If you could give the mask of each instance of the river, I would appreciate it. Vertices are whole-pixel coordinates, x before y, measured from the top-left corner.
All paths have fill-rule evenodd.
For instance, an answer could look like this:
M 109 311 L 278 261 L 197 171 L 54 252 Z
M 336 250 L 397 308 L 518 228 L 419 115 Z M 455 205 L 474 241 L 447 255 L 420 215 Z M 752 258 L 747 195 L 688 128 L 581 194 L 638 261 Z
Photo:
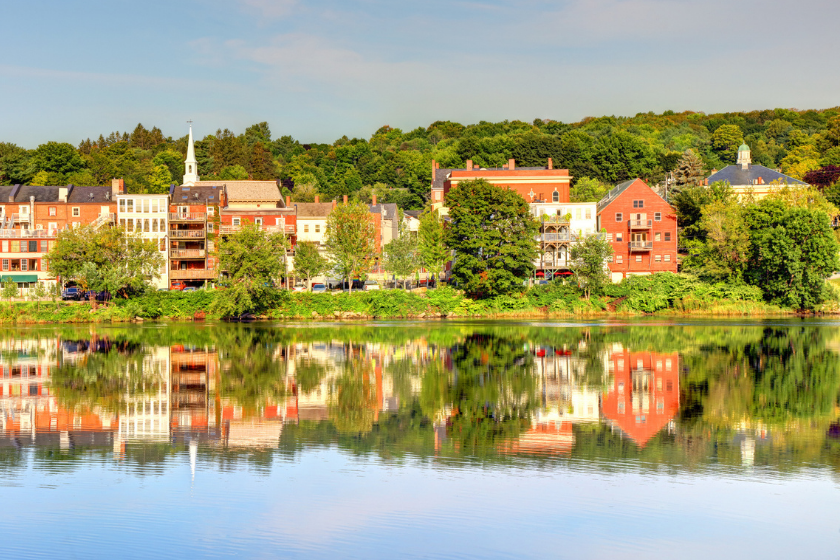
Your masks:
M 0 530 L 6 537 L 0 552 L 2 558 L 203 558 L 235 555 L 250 558 L 710 558 L 837 558 L 840 551 L 840 321 L 808 318 L 783 320 L 481 321 L 423 322 L 91 325 L 0 329 Z

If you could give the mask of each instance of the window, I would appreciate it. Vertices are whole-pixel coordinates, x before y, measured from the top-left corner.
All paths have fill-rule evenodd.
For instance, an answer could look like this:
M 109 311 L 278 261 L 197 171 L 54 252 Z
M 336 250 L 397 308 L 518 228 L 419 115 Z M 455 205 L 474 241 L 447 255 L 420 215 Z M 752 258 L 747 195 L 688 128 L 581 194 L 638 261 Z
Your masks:
M 161 238 L 159 241 L 159 250 L 162 251 L 166 251 L 166 242 L 164 238 Z
M 615 216 L 615 221 L 618 222 L 622 222 L 623 220 L 623 214 L 621 213 L 616 213 Z
M 641 255 L 637 255 L 635 261 L 638 263 L 642 262 L 642 258 Z
M 661 255 L 655 255 L 655 262 L 661 262 Z
M 235 217 L 233 218 L 232 219 L 232 225 L 235 226 L 240 226 L 240 219 L 239 217 Z
M 134 211 L 134 200 L 132 199 L 127 199 L 127 210 L 125 210 L 129 213 L 133 213 Z
M 134 231 L 134 221 L 133 219 L 129 219 L 127 220 L 127 224 L 128 228 L 127 231 L 132 232 Z
M 124 228 L 126 227 L 126 220 L 124 219 L 120 219 L 120 226 Z
M 8 271 L 9 269 L 9 259 L 2 259 L 2 270 L 4 271 Z
M 79 217 L 80 215 L 80 208 L 78 207 L 72 207 L 72 217 Z
M 315 224 L 315 233 L 320 233 L 320 224 Z
M 623 256 L 621 255 L 616 255 L 615 258 L 615 262 L 618 264 L 623 264 Z
M 661 233 L 658 232 L 654 234 L 654 240 L 658 242 L 661 241 Z
M 158 220 L 154 219 L 152 219 L 151 222 L 151 227 L 152 227 L 151 231 L 154 232 L 158 232 Z
M 664 241 L 671 241 L 671 233 L 669 232 L 665 232 L 664 235 Z
M 208 206 L 207 209 L 207 215 L 210 216 L 214 216 L 214 207 L 212 206 Z
M 142 202 L 142 209 L 143 213 L 149 213 L 150 208 L 149 205 L 150 201 L 147 199 L 143 199 Z
M 575 214 L 576 221 L 581 219 L 581 209 L 579 208 L 577 208 Z
M 31 252 L 38 252 L 38 241 L 36 240 L 30 240 L 29 243 L 29 247 L 28 251 Z
M 552 194 L 552 201 L 555 202 L 559 202 L 559 192 L 558 192 L 555 190 Z
M 616 242 L 622 242 L 623 240 L 623 234 L 621 233 L 617 233 L 616 232 L 615 237 Z
M 21 271 L 28 271 L 29 267 L 28 266 L 28 259 L 22 259 L 21 262 Z
M 27 242 L 25 241 L 13 241 L 12 243 L 12 247 L 14 252 L 26 252 L 27 250 Z
M 57 229 L 57 223 L 53 222 L 49 222 L 51 223 L 48 223 L 48 229 L 52 231 L 53 231 Z
M 666 262 L 670 262 L 671 260 L 671 256 L 670 254 L 666 254 L 664 257 L 664 261 Z
M 29 206 L 19 206 L 19 211 L 21 215 L 28 215 L 29 213 Z
M 165 232 L 166 230 L 165 219 L 161 218 L 159 220 L 159 231 L 161 232 Z
M 178 213 L 181 215 L 188 215 L 189 213 L 189 207 L 187 206 L 179 206 L 178 209 Z
M 655 212 L 654 215 L 654 220 L 657 221 L 661 221 L 662 217 L 662 216 L 661 212 Z
M 587 220 L 591 219 L 591 208 L 586 208 L 585 213 L 585 217 Z
M 119 202 L 119 211 L 120 213 L 124 213 L 126 210 L 126 200 L 124 199 L 120 199 Z
M 151 206 L 150 211 L 153 213 L 157 213 L 160 211 L 159 208 L 159 203 L 158 199 L 155 199 L 151 200 Z
M 262 226 L 263 222 L 263 219 L 261 218 L 255 218 L 254 223 L 255 221 L 255 225 Z
M 214 233 L 214 224 L 211 222 L 210 221 L 207 225 L 207 232 L 210 233 Z
M 9 252 L 9 241 L 7 240 L 3 240 L 2 243 L 2 252 Z
M 644 208 L 644 200 L 634 200 L 633 203 L 633 208 Z
M 49 242 L 47 241 L 41 241 L 41 252 L 45 253 L 49 251 Z
M 309 226 L 310 225 L 306 224 L 304 226 L 304 233 L 308 233 L 309 231 Z
M 55 217 L 56 215 L 56 207 L 49 207 L 49 216 L 51 217 Z
M 144 228 L 143 231 L 146 232 L 150 232 L 150 223 L 149 219 L 145 219 L 144 221 L 143 219 L 144 224 Z

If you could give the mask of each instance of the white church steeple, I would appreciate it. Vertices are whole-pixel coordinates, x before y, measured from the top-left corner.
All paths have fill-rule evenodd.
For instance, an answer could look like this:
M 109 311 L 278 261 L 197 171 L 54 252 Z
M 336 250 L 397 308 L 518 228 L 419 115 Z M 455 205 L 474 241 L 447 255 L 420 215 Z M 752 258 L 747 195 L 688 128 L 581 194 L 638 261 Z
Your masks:
M 197 167 L 197 163 L 195 155 L 194 143 L 191 124 L 192 121 L 189 121 L 190 125 L 189 132 L 187 153 L 185 163 L 185 173 L 183 179 L 183 185 L 192 185 L 199 180 Z

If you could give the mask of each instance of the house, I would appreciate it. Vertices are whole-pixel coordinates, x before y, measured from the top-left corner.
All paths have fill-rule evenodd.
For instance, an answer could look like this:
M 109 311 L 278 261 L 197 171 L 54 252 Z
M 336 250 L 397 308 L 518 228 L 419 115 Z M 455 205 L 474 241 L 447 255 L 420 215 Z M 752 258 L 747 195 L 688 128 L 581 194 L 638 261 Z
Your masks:
M 184 282 L 188 285 L 198 286 L 217 278 L 217 258 L 214 254 L 215 243 L 219 225 L 219 208 L 223 198 L 223 188 L 217 185 L 201 186 L 174 186 L 170 186 L 168 255 L 170 263 L 170 279 Z
M 500 168 L 481 168 L 474 164 L 472 160 L 467 160 L 465 168 L 457 169 L 440 168 L 436 161 L 432 161 L 431 203 L 434 210 L 444 207 L 444 196 L 461 182 L 482 179 L 494 185 L 514 190 L 530 203 L 539 202 L 568 202 L 571 177 L 567 169 L 554 169 L 552 158 L 548 158 L 547 165 L 543 167 L 516 167 L 515 160 L 510 159 L 507 165 Z
M 282 233 L 288 236 L 293 248 L 295 240 L 296 213 L 294 209 L 288 207 L 281 194 L 276 181 L 228 181 L 223 183 L 225 199 L 220 211 L 220 233 L 224 235 L 238 231 L 243 223 L 253 223 L 259 225 L 263 230 L 274 233 Z
M 535 262 L 537 277 L 551 278 L 569 269 L 570 248 L 575 244 L 582 242 L 586 237 L 597 233 L 597 208 L 595 203 L 572 203 L 537 202 L 529 204 L 532 214 L 540 223 L 540 233 L 538 237 L 539 254 Z
M 117 219 L 120 226 L 125 228 L 128 233 L 134 232 L 144 239 L 154 240 L 164 259 L 164 264 L 159 271 L 159 276 L 151 283 L 158 288 L 170 288 L 170 276 L 168 252 L 169 210 L 169 194 L 118 194 L 116 198 L 118 207 L 117 212 Z
M 419 234 L 420 218 L 422 211 L 416 210 L 407 210 L 403 212 L 403 228 L 408 232 L 416 236 Z
M 620 349 L 609 354 L 608 369 L 612 379 L 607 391 L 602 397 L 602 410 L 604 417 L 640 447 L 645 446 L 647 442 L 670 423 L 676 416 L 679 410 L 680 399 L 679 390 L 679 353 L 664 354 L 649 352 L 632 352 L 626 349 Z
M 739 147 L 736 165 L 728 166 L 719 171 L 713 170 L 712 174 L 706 179 L 705 184 L 710 185 L 716 182 L 726 182 L 730 184 L 733 190 L 739 197 L 750 196 L 759 199 L 764 197 L 780 187 L 785 185 L 792 186 L 806 186 L 806 183 L 775 170 L 759 165 L 751 164 L 751 150 L 747 144 L 743 144 Z
M 336 201 L 322 203 L 317 195 L 314 203 L 291 203 L 296 212 L 297 227 L 296 230 L 297 240 L 316 243 L 319 247 L 323 247 L 325 240 L 327 218 L 336 205 Z
M 606 232 L 607 240 L 612 243 L 614 254 L 609 266 L 612 280 L 618 282 L 631 275 L 644 275 L 660 272 L 677 272 L 677 219 L 673 208 L 641 179 L 633 179 L 619 184 L 597 203 L 597 230 Z

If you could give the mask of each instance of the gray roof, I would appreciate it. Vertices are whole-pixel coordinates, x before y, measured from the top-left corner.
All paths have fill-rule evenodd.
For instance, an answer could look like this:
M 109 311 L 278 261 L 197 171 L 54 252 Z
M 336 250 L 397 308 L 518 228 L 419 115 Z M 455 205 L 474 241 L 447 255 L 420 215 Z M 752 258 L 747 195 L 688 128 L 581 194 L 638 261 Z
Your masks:
M 55 186 L 33 186 L 23 185 L 20 189 L 15 199 L 16 202 L 28 202 L 32 196 L 36 202 L 58 202 L 58 191 L 59 187 Z
M 405 210 L 403 215 L 409 216 L 415 218 L 419 218 L 422 213 L 422 211 L 418 210 Z
M 385 204 L 369 205 L 370 213 L 376 213 L 383 214 L 384 219 L 395 220 L 398 214 L 398 206 L 394 203 L 389 203 Z
M 220 200 L 220 193 L 223 191 L 221 185 L 213 185 L 209 186 L 202 185 L 198 186 L 175 186 L 172 192 L 171 199 L 171 204 L 187 204 L 208 205 L 219 204 Z
M 10 195 L 15 186 L 0 186 L 0 204 L 7 203 Z
M 110 186 L 75 186 L 68 196 L 68 203 L 90 203 L 107 204 L 111 202 L 113 198 L 111 194 L 112 190 Z M 89 196 L 93 193 L 93 197 Z
M 805 185 L 806 183 L 763 166 L 750 164 L 746 170 L 742 169 L 741 165 L 730 165 L 715 173 L 708 178 L 709 184 L 720 181 L 724 181 L 734 186 L 747 185 L 754 185 L 760 177 L 765 184 L 776 182 L 783 184 L 798 185 Z
M 454 169 L 441 168 L 443 169 L 435 169 L 435 172 L 432 183 L 432 189 L 442 190 L 447 176 Z
M 333 208 L 333 202 L 327 202 L 325 203 L 292 203 L 292 206 L 296 208 L 296 213 L 298 217 L 327 217 Z

